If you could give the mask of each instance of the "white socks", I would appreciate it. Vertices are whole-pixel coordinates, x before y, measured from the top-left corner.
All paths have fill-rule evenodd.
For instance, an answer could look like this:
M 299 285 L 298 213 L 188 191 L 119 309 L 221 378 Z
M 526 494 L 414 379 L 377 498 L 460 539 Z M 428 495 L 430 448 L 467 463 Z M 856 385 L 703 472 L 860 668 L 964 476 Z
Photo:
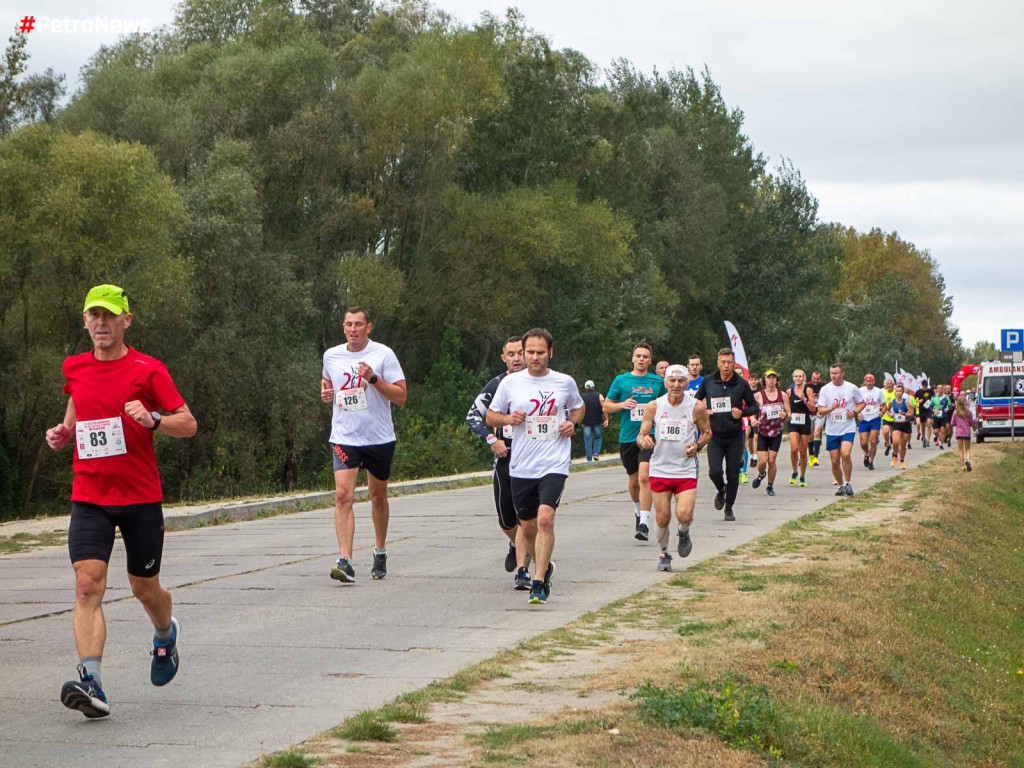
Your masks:
M 639 512 L 640 524 L 643 525 L 649 525 L 650 511 L 648 510 L 642 510 Z
M 640 506 L 638 502 L 633 502 L 634 509 L 634 513 L 636 517 L 640 517 L 641 512 L 640 510 Z

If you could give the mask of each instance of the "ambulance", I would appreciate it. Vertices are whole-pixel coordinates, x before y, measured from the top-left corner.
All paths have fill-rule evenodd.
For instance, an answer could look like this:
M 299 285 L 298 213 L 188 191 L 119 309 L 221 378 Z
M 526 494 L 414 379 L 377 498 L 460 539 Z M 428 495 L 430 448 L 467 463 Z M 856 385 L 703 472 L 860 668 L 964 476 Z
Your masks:
M 1010 413 L 1011 409 L 1011 371 L 1013 375 L 1013 385 L 1015 392 L 1013 399 L 1014 419 L 1014 432 L 1024 439 L 1024 363 L 1015 363 L 991 361 L 982 364 L 978 373 L 976 413 L 977 422 L 976 427 L 977 442 L 982 443 L 988 437 L 1008 437 L 1011 433 Z

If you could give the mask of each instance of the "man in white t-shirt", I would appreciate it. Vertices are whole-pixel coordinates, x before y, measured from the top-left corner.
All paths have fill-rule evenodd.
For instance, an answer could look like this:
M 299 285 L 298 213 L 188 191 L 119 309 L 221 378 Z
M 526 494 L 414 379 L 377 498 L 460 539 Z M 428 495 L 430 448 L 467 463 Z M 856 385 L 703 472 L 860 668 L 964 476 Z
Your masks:
M 387 572 L 386 542 L 389 519 L 387 491 L 396 441 L 391 412 L 391 405 L 404 405 L 407 397 L 405 376 L 393 350 L 368 338 L 373 326 L 366 309 L 353 307 L 347 310 L 343 321 L 347 343 L 330 348 L 324 353 L 321 396 L 325 403 L 333 403 L 332 429 L 330 439 L 336 488 L 335 509 L 335 526 L 340 555 L 330 574 L 332 578 L 348 584 L 355 580 L 352 556 L 355 524 L 353 507 L 354 491 L 359 469 L 366 468 L 375 540 L 371 577 L 375 579 L 383 579 Z
M 857 386 L 844 380 L 845 371 L 841 364 L 835 363 L 830 368 L 831 382 L 822 387 L 817 400 L 817 411 L 819 416 L 825 419 L 826 448 L 830 455 L 833 475 L 838 485 L 836 496 L 853 496 L 853 490 L 850 482 L 852 475 L 852 450 L 856 428 L 856 417 L 864 408 L 865 404 L 863 394 Z
M 555 564 L 551 559 L 554 543 L 554 519 L 569 471 L 572 435 L 578 429 L 585 410 L 585 404 L 572 377 L 549 369 L 548 365 L 553 353 L 553 338 L 546 329 L 534 328 L 522 336 L 527 369 L 507 375 L 500 383 L 489 405 L 485 420 L 493 428 L 512 426 L 512 453 L 509 470 L 514 505 L 528 550 L 536 565 L 529 598 L 529 603 L 545 603 L 550 595 Z
M 859 388 L 866 405 L 860 415 L 858 426 L 861 447 L 864 454 L 863 464 L 868 470 L 874 470 L 874 459 L 877 452 L 879 433 L 881 429 L 882 417 L 886 410 L 886 403 L 885 390 L 875 387 L 875 378 L 872 373 L 867 373 L 864 378 L 864 385 Z

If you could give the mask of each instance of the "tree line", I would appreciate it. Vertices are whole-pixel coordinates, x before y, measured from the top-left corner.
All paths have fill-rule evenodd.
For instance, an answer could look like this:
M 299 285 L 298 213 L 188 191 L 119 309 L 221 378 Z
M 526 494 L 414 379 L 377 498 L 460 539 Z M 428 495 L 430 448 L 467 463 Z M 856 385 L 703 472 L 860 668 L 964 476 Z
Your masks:
M 797 169 L 785 161 L 772 168 L 743 132 L 743 112 L 729 105 L 707 69 L 644 73 L 622 59 L 603 72 L 577 50 L 557 50 L 516 11 L 463 26 L 424 2 L 379 3 L 374 0 L 184 0 L 169 28 L 130 36 L 95 52 L 67 106 L 60 106 L 64 77 L 51 71 L 25 79 L 24 36 L 12 36 L 0 75 L 0 354 L 0 519 L 67 508 L 71 462 L 46 452 L 42 433 L 63 414 L 61 360 L 90 348 L 81 320 L 81 301 L 91 284 L 113 282 L 126 288 L 136 318 L 128 342 L 166 362 L 201 426 L 192 441 L 156 441 L 167 500 L 188 500 L 330 486 L 329 413 L 318 397 L 320 356 L 339 342 L 345 306 L 369 306 L 375 321 L 374 338 L 395 348 L 410 381 L 408 407 L 396 411 L 396 477 L 415 477 L 487 467 L 490 454 L 462 425 L 465 412 L 482 383 L 501 369 L 497 356 L 504 338 L 539 324 L 556 336 L 554 367 L 603 387 L 628 365 L 633 342 L 650 341 L 657 357 L 679 362 L 697 351 L 711 369 L 728 318 L 739 327 L 754 368 L 822 367 L 840 358 L 851 372 L 890 370 L 893 362 L 943 378 L 959 368 L 967 354 L 949 320 L 952 302 L 932 257 L 892 232 L 863 232 L 818 219 L 817 204 Z

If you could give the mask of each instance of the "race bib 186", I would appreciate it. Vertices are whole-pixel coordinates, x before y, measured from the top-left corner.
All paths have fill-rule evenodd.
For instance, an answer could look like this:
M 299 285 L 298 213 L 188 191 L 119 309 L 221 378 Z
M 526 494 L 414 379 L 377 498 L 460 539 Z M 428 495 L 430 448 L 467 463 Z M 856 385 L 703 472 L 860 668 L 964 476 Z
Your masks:
M 726 413 L 731 413 L 732 407 L 731 397 L 719 397 L 717 398 L 711 398 L 712 414 Z
M 111 418 L 76 422 L 76 441 L 79 459 L 90 459 L 120 455 L 126 453 L 126 448 L 120 416 Z
M 351 388 L 339 390 L 336 396 L 336 402 L 341 409 L 347 411 L 355 411 L 367 409 L 368 405 L 364 388 Z
M 682 441 L 684 424 L 683 420 L 679 419 L 661 419 L 658 424 L 658 437 L 659 441 Z
M 559 436 L 558 429 L 559 425 L 557 416 L 549 416 L 533 415 L 527 416 L 525 421 L 527 432 L 527 438 L 537 440 L 554 440 Z

